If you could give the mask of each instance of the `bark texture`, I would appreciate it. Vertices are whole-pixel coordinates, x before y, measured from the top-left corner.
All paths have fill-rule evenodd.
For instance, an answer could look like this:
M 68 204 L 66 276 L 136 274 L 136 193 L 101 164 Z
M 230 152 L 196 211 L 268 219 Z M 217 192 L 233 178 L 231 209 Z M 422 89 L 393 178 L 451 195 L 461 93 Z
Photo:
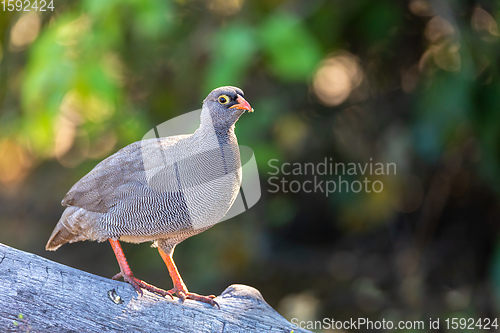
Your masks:
M 246 332 L 273 333 L 310 332 L 296 328 L 267 304 L 257 289 L 242 285 L 230 285 L 216 300 L 220 306 L 220 310 L 207 304 L 189 300 L 182 304 L 178 298 L 164 298 L 145 291 L 143 296 L 138 295 L 129 284 L 101 277 L 66 266 L 33 254 L 28 253 L 0 244 L 0 331 L 5 332 L 197 332 L 216 332 L 233 333 Z

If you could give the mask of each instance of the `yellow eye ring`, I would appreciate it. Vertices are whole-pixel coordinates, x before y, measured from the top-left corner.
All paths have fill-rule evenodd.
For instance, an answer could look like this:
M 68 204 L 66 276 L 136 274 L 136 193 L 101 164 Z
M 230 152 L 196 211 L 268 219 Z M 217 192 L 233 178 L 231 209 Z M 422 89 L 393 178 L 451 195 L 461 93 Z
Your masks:
M 230 98 L 226 95 L 222 95 L 218 97 L 218 99 L 219 103 L 223 105 L 228 103 L 230 100 Z

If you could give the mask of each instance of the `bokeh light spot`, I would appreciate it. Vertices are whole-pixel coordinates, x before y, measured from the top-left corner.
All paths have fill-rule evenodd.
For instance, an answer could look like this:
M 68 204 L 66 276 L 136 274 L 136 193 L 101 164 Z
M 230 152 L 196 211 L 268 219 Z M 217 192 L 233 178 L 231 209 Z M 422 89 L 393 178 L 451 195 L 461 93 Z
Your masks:
M 320 303 L 319 299 L 312 294 L 307 291 L 299 294 L 293 294 L 285 296 L 280 302 L 278 306 L 279 312 L 283 314 L 285 318 L 300 318 L 305 321 L 312 321 L 317 319 Z
M 36 39 L 40 31 L 41 21 L 38 13 L 33 11 L 25 14 L 21 15 L 13 27 L 10 34 L 10 49 L 13 51 L 19 51 L 23 50 Z M 0 57 L 1 60 L 1 54 Z
M 282 119 L 277 123 L 276 128 L 276 137 L 278 142 L 281 147 L 288 151 L 292 153 L 298 153 L 304 145 L 306 139 L 309 133 L 307 124 L 302 121 L 299 117 L 294 115 L 291 115 L 280 118 Z
M 428 40 L 433 43 L 437 42 L 442 39 L 451 36 L 455 34 L 455 29 L 452 24 L 445 19 L 440 16 L 434 16 L 427 24 L 425 30 L 425 35 Z
M 432 6 L 431 5 L 428 1 L 424 0 L 411 0 L 408 5 L 409 9 L 414 15 L 421 16 L 432 16 L 433 14 Z
M 314 77 L 313 84 L 313 88 L 316 95 L 321 102 L 328 106 L 335 106 L 344 102 L 355 88 L 359 87 L 363 79 L 363 72 L 356 57 L 349 53 L 343 52 L 344 53 L 323 60 Z
M 233 15 L 239 12 L 241 9 L 243 5 L 244 1 L 242 0 L 209 0 L 208 2 L 208 6 L 209 10 L 219 15 L 230 16 L 228 15 Z
M 480 32 L 486 32 L 496 37 L 500 36 L 497 23 L 490 13 L 478 6 L 475 9 L 472 15 L 471 22 L 472 27 L 475 31 Z
M 5 138 L 0 141 L 0 156 L 2 157 L 0 160 L 0 182 L 6 185 L 15 185 L 23 181 L 31 167 L 33 162 L 26 150 L 13 140 L 9 138 Z
M 91 21 L 88 16 L 83 14 L 76 19 L 60 26 L 57 31 L 57 35 L 56 39 L 58 44 L 64 46 L 73 46 L 78 44 L 86 33 L 88 33 L 91 25 Z

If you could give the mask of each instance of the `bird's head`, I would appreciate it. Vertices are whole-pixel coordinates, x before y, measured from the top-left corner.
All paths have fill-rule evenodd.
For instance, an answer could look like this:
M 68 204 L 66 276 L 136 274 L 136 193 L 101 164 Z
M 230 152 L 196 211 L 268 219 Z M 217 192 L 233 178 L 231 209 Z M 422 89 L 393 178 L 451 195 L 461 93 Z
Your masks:
M 202 118 L 205 116 L 209 116 L 211 121 L 215 127 L 231 127 L 245 111 L 253 112 L 253 109 L 247 101 L 243 97 L 244 94 L 242 90 L 236 87 L 228 86 L 217 88 L 210 92 L 203 102 Z

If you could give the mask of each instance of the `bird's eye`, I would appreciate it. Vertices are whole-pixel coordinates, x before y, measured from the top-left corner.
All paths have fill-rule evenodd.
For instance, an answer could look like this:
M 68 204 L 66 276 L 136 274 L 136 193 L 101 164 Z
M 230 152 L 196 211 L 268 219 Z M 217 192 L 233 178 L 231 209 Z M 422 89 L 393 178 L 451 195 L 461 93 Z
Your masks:
M 230 98 L 226 95 L 222 95 L 218 97 L 218 99 L 219 103 L 225 105 L 223 104 L 227 104 L 230 100 Z

